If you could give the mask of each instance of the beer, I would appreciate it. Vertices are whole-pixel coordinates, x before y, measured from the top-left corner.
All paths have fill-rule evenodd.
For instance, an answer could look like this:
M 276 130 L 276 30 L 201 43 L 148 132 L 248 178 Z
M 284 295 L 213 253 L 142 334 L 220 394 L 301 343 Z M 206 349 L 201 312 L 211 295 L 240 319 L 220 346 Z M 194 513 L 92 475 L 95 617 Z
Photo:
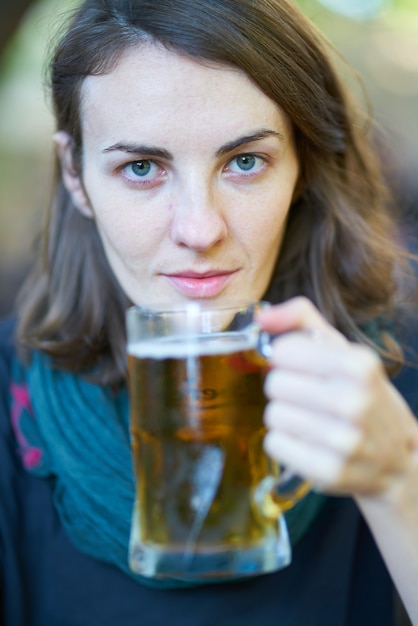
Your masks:
M 277 475 L 278 468 L 263 452 L 263 413 L 266 402 L 263 386 L 268 364 L 256 349 L 254 339 L 244 332 L 223 332 L 188 338 L 165 337 L 129 344 L 128 349 L 132 446 L 137 488 L 136 509 L 131 538 L 131 568 L 145 575 L 187 577 L 195 574 L 199 577 L 237 575 L 277 569 L 278 520 L 263 516 L 254 504 L 253 493 L 264 477 Z

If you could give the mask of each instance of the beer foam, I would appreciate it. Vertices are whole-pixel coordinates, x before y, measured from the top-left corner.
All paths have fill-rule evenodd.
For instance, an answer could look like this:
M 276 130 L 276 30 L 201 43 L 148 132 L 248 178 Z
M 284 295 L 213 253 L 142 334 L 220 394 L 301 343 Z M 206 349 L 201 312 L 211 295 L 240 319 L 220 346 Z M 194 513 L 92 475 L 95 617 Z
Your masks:
M 233 333 L 223 333 L 205 334 L 187 337 L 164 337 L 150 340 L 128 343 L 128 354 L 140 358 L 152 358 L 156 359 L 175 358 L 183 358 L 193 356 L 207 356 L 221 354 L 227 354 L 256 348 L 257 341 L 257 337 L 255 333 L 235 332 Z

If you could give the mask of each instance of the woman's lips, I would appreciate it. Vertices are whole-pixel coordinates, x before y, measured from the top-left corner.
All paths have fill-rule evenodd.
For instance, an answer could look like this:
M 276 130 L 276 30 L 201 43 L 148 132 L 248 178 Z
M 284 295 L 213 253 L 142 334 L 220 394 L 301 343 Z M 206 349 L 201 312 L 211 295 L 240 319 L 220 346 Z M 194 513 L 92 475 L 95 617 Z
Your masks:
M 217 296 L 231 279 L 235 272 L 208 272 L 200 274 L 195 272 L 187 272 L 175 274 L 163 274 L 174 287 L 184 295 L 194 298 L 208 298 Z

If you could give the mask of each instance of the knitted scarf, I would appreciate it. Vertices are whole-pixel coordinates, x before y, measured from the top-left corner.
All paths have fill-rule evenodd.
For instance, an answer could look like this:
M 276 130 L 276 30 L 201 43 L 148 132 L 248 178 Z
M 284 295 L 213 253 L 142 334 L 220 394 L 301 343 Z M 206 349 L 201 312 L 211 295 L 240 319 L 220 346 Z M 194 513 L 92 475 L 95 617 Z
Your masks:
M 117 391 L 88 382 L 78 375 L 53 369 L 48 358 L 40 353 L 34 353 L 31 365 L 26 369 L 18 360 L 14 361 L 11 389 L 11 417 L 23 465 L 31 473 L 52 479 L 54 504 L 69 537 L 76 548 L 93 557 L 115 565 L 142 584 L 165 588 L 188 587 L 201 583 L 173 580 L 154 580 L 139 576 L 131 571 L 128 564 L 128 549 L 131 519 L 134 500 L 134 481 L 130 447 L 129 422 L 129 401 L 126 387 Z M 292 545 L 297 543 L 317 516 L 325 497 L 311 492 L 285 515 Z

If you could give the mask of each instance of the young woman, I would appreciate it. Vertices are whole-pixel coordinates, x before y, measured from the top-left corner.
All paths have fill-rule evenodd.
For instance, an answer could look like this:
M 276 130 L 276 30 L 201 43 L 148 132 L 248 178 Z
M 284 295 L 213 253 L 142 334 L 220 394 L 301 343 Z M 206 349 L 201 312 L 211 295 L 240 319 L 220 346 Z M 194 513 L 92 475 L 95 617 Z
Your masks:
M 395 323 L 404 307 L 407 266 L 365 122 L 351 105 L 331 62 L 334 53 L 303 15 L 286 0 L 85 0 L 72 18 L 51 61 L 51 85 L 56 118 L 57 174 L 55 192 L 32 273 L 20 295 L 16 325 L 3 325 L 0 515 L 3 622 L 8 625 L 219 624 L 347 625 L 394 624 L 393 591 L 396 586 L 411 616 L 418 624 L 418 427 L 410 408 L 387 378 L 403 361 Z M 274 342 L 266 390 L 266 451 L 316 486 L 287 517 L 293 544 L 292 565 L 279 572 L 232 583 L 194 585 L 180 590 L 176 581 L 150 582 L 132 573 L 127 566 L 127 548 L 134 489 L 130 461 L 124 322 L 127 305 L 161 301 L 205 300 L 217 303 L 237 298 L 250 301 L 264 298 L 275 305 L 259 317 L 264 329 L 281 336 Z

